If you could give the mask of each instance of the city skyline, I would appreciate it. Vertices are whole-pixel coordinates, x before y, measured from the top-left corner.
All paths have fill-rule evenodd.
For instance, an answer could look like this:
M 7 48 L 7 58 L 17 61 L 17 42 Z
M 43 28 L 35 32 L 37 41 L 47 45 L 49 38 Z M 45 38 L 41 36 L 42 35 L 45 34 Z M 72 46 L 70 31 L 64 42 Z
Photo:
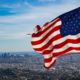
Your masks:
M 38 24 L 41 26 L 46 22 L 53 20 L 53 19 L 62 14 L 78 7 L 80 7 L 80 0 L 66 0 L 68 1 L 62 0 L 1 0 L 0 3 L 0 52 L 13 52 L 20 51 L 18 52 L 23 51 L 33 51 L 32 47 L 31 46 L 31 37 L 26 35 L 27 33 L 32 32 L 33 32 L 33 28 Z

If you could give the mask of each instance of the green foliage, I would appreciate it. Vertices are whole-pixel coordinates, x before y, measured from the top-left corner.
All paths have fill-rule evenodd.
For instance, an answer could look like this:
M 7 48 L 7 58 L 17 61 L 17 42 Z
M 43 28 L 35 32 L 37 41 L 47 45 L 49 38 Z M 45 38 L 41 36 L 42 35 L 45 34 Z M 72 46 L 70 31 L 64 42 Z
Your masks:
M 63 70 L 59 69 L 61 70 L 49 71 L 46 72 L 46 71 L 43 72 L 39 71 L 25 70 L 23 69 L 24 70 L 21 69 L 11 69 L 7 68 L 9 69 L 0 69 L 0 80 L 80 80 L 80 72 L 77 70 L 71 70 L 65 69 L 64 70 L 62 69 Z

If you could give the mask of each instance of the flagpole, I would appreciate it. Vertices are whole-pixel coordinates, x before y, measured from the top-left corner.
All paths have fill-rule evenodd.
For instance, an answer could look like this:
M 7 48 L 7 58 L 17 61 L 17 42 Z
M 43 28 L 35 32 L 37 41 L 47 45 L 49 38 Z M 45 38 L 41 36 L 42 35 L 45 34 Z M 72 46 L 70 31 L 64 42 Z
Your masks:
M 28 33 L 25 35 L 32 35 L 32 33 Z

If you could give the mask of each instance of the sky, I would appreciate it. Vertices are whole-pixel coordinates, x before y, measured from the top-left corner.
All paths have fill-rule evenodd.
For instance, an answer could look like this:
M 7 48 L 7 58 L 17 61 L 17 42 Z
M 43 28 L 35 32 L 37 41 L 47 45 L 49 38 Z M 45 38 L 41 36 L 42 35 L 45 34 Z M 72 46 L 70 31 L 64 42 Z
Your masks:
M 33 32 L 33 28 L 38 24 L 41 26 L 46 22 L 53 20 L 53 19 L 62 14 L 78 7 L 80 7 L 80 0 L 0 0 L 0 52 L 12 52 L 29 51 L 33 51 L 31 44 L 31 37 L 27 35 L 26 34 L 30 32 Z

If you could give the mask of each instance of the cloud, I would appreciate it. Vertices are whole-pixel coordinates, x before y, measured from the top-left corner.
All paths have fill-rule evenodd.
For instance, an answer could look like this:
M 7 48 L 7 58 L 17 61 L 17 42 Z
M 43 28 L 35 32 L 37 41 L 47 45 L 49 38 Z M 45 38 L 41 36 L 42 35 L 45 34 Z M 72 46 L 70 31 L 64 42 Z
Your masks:
M 0 5 L 1 9 L 2 7 L 7 8 L 18 8 L 22 6 L 18 3 L 16 4 L 2 4 Z
M 12 3 L 14 4 L 6 3 L 0 3 L 0 11 L 4 13 L 8 13 L 9 14 L 4 14 L 7 16 L 11 14 L 11 13 L 15 13 L 13 15 L 17 14 L 21 14 L 29 11 L 34 8 L 33 6 L 26 1 L 21 1 L 23 2 Z M 1 14 L 0 16 L 2 16 Z
M 78 7 L 79 5 L 77 3 L 73 4 L 72 2 L 72 4 L 68 2 L 65 2 L 67 3 L 56 5 L 49 5 L 42 7 L 44 6 L 40 6 L 32 8 L 31 7 L 31 11 L 30 12 L 26 12 L 21 14 L 9 16 L 2 16 L 4 17 L 0 16 L 0 22 L 1 24 L 0 25 L 3 24 L 3 28 L 6 26 L 11 26 L 8 28 L 12 28 L 13 30 L 13 27 L 20 29 L 21 26 L 23 28 L 24 25 L 24 31 L 26 30 L 27 33 L 30 29 L 32 32 L 32 28 L 35 26 L 32 24 L 36 24 L 34 25 L 38 24 L 42 25 L 43 24 L 47 21 L 50 21 L 58 16 L 62 14 Z M 19 31 L 15 33 L 8 32 L 10 33 L 6 33 L 6 32 L 0 34 L 0 40 L 1 38 L 8 39 L 13 39 L 24 38 L 25 32 L 21 32 L 23 31 L 19 32 Z M 31 27 L 28 26 L 29 24 L 30 26 Z M 28 4 L 27 2 L 26 5 Z M 11 24 L 13 25 L 8 25 Z M 69 0 L 71 1 L 73 0 Z M 30 6 L 29 4 L 28 6 Z
M 26 20 L 32 20 L 36 18 L 36 16 L 31 14 L 24 14 L 22 15 L 16 15 L 10 16 L 0 17 L 0 23 L 19 23 Z
M 31 37 L 27 36 L 26 33 L 34 31 L 33 30 L 33 29 L 37 23 L 38 24 L 43 25 L 45 22 L 50 21 L 55 18 L 64 13 L 76 8 L 80 6 L 80 0 L 36 0 L 40 2 L 39 3 L 35 2 L 37 3 L 33 2 L 31 3 L 26 0 L 23 0 L 25 1 L 21 3 L 9 4 L 3 3 L 5 4 L 0 4 L 0 9 L 1 7 L 8 8 L 9 8 L 9 12 L 12 13 L 16 13 L 12 15 L 0 16 L 0 50 L 5 51 L 5 50 L 8 51 L 16 51 L 25 50 L 26 52 L 26 48 L 28 50 L 32 50 L 30 43 Z M 31 1 L 36 1 L 34 0 L 28 0 Z M 34 3 L 38 5 L 33 5 Z M 15 0 L 10 0 L 13 1 Z M 2 1 L 4 0 L 0 0 Z M 43 4 L 40 4 L 41 3 Z M 45 4 L 47 5 L 44 5 Z
M 75 4 L 73 5 L 77 4 L 75 3 L 80 4 L 80 0 L 37 0 L 41 3 L 44 3 L 48 5 L 53 5 L 66 4 L 72 4 L 70 5 Z
M 28 7 L 29 8 L 33 8 L 33 6 L 26 1 L 22 1 L 24 2 L 21 2 L 13 4 L 8 3 L 6 4 L 7 3 L 1 4 L 0 3 L 0 7 L 9 8 L 10 8 L 14 9 L 15 7 L 15 9 L 20 8 Z
M 39 20 L 43 18 L 45 21 L 45 18 L 51 18 L 52 16 L 52 18 L 56 17 L 61 14 L 71 10 L 79 6 L 75 4 L 74 5 L 68 4 L 64 4 L 62 5 L 53 5 L 49 6 L 51 5 L 47 6 L 43 6 L 45 7 L 39 6 L 41 7 L 35 7 L 32 9 L 31 10 L 29 13 L 25 12 L 25 13 L 18 15 L 20 14 L 16 15 L 8 16 L 3 17 L 5 16 L 1 17 L 0 18 L 0 23 L 15 23 L 13 24 L 17 23 L 19 24 L 20 23 L 26 22 L 29 21 L 27 22 L 31 21 L 32 22 L 34 20 Z
M 40 2 L 53 2 L 57 0 L 55 0 L 37 0 Z
M 0 40 L 5 39 L 5 40 L 8 39 L 22 39 L 26 37 L 26 32 L 17 32 L 15 33 L 3 32 L 1 30 L 0 35 Z

